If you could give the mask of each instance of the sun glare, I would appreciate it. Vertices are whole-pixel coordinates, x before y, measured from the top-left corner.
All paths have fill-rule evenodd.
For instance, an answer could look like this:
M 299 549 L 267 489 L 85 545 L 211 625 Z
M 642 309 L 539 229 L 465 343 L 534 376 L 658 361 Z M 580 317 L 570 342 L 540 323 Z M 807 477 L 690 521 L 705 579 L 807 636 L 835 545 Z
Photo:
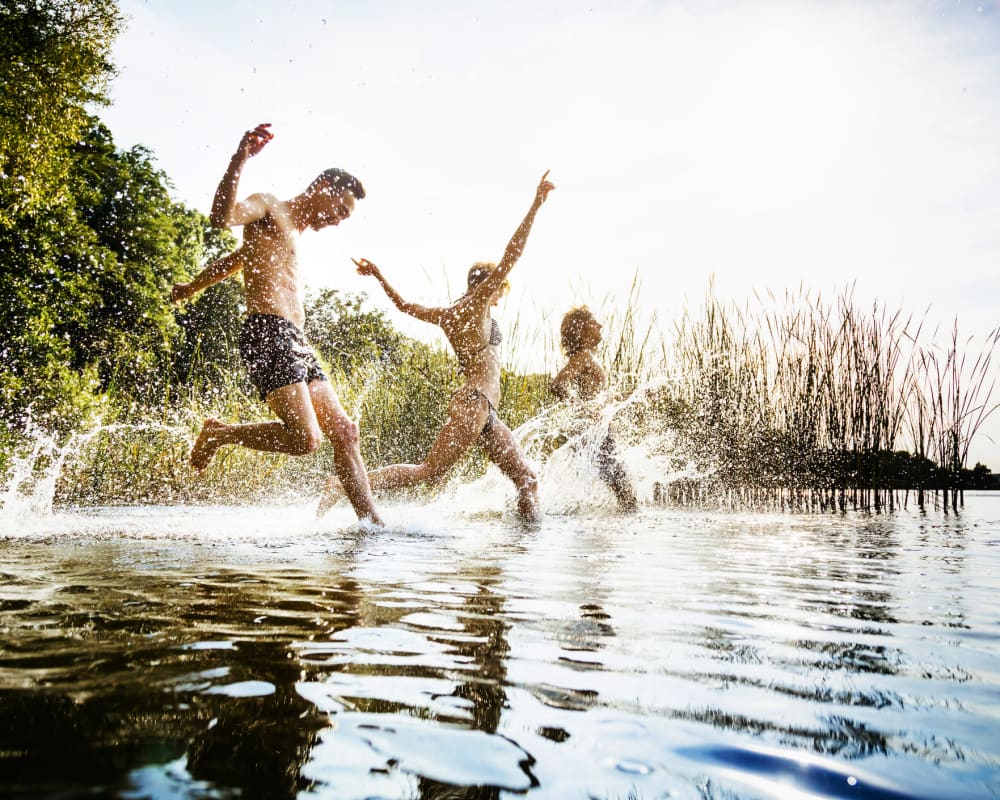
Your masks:
M 847 145 L 855 134 L 855 97 L 861 88 L 856 77 L 857 65 L 831 35 L 801 27 L 760 27 L 744 38 L 732 50 L 728 62 L 720 66 L 706 92 L 701 118 L 702 159 L 713 184 L 725 190 L 715 193 L 723 202 L 758 211 L 771 210 L 824 191 L 836 174 Z

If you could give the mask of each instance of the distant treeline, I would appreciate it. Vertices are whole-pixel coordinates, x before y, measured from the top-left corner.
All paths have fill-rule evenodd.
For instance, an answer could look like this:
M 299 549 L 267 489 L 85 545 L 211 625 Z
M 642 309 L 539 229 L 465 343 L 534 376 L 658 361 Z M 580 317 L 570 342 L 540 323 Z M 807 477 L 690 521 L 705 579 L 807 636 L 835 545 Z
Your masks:
M 885 451 L 874 458 L 868 457 L 855 467 L 848 456 L 844 465 L 847 470 L 857 475 L 859 486 L 864 484 L 865 476 L 878 473 L 885 477 L 886 488 L 900 490 L 916 490 L 922 488 L 929 491 L 943 491 L 957 487 L 961 490 L 991 490 L 1000 489 L 1000 475 L 994 475 L 988 466 L 978 463 L 971 469 L 961 468 L 956 479 L 949 470 L 943 469 L 929 459 L 901 451 Z M 873 461 L 882 462 L 876 465 Z

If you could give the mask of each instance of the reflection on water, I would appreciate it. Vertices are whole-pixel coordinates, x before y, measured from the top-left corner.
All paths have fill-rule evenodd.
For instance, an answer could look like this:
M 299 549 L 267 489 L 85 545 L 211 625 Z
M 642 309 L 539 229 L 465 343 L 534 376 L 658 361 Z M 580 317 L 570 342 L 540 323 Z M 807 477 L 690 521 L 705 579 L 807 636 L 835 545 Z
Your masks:
M 439 507 L 387 507 L 387 518 L 408 520 L 402 528 L 374 532 L 348 526 L 347 510 L 319 526 L 305 509 L 162 508 L 82 510 L 6 527 L 0 546 L 0 781 L 9 796 L 448 798 L 992 797 L 1000 793 L 1000 497 L 978 494 L 958 516 L 911 513 L 836 516 L 746 515 L 646 510 L 635 516 L 552 516 L 534 530 L 514 527 L 507 518 L 450 517 Z

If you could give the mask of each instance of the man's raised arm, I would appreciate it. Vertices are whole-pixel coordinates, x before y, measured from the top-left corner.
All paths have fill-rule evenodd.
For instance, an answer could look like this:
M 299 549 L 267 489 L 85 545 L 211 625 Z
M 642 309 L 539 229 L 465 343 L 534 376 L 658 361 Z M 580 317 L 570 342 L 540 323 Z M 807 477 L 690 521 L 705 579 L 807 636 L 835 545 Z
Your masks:
M 239 180 L 242 169 L 248 159 L 260 152 L 267 143 L 273 138 L 273 134 L 269 131 L 270 123 L 261 123 L 251 130 L 245 132 L 236 151 L 232 157 L 225 173 L 216 190 L 210 215 L 210 221 L 213 227 L 227 229 L 235 226 L 242 225 L 259 217 L 265 210 L 262 205 L 252 199 L 245 203 L 237 203 L 237 193 Z

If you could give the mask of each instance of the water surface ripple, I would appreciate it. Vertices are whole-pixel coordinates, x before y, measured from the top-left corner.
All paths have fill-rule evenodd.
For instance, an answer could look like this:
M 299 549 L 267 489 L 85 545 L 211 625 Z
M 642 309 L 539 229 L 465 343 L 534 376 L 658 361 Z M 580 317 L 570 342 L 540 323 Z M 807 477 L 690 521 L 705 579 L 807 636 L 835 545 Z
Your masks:
M 0 549 L 0 794 L 13 797 L 510 798 L 979 798 L 1000 796 L 1000 496 L 970 495 L 964 513 L 802 516 L 647 510 L 634 517 L 555 516 L 528 530 L 503 517 L 457 517 L 441 507 L 387 507 L 386 516 L 407 524 L 380 532 L 353 527 L 345 515 L 316 524 L 306 508 L 76 509 L 6 530 Z

